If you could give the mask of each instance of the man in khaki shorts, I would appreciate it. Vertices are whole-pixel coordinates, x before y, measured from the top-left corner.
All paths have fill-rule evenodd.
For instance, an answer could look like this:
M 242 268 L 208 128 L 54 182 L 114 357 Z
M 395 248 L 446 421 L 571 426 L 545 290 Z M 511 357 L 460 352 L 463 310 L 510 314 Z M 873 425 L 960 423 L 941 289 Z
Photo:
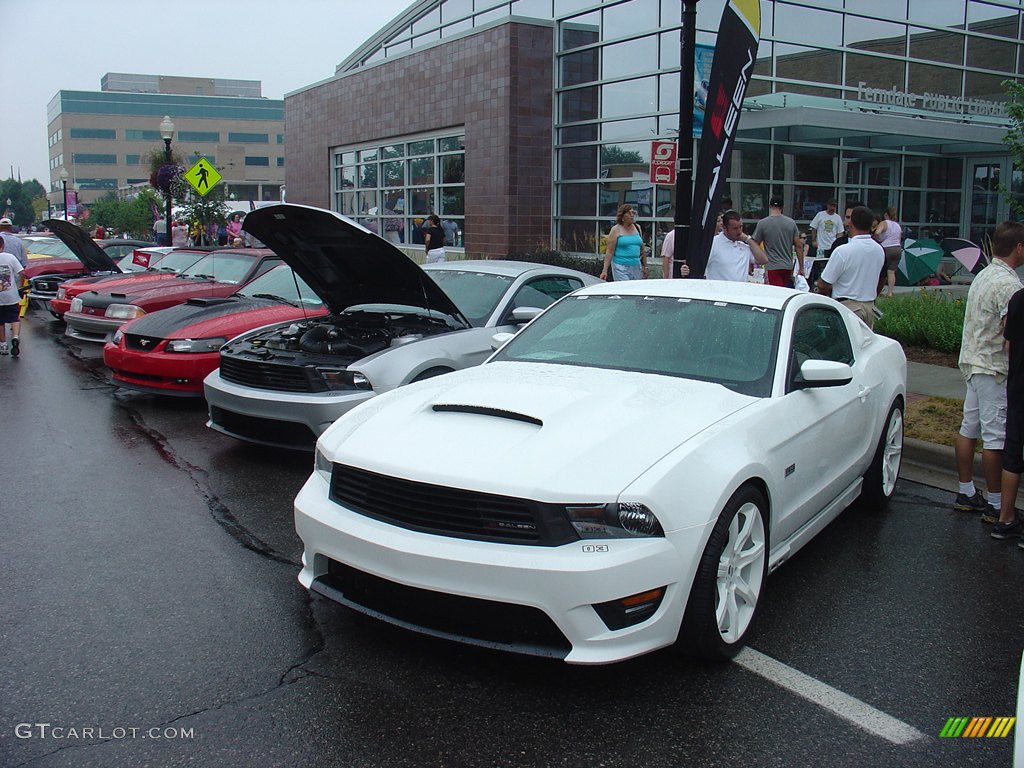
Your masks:
M 973 280 L 968 293 L 964 322 L 959 366 L 967 381 L 962 423 L 955 444 L 959 488 L 953 504 L 955 510 L 980 513 L 985 522 L 998 522 L 1001 503 L 1002 452 L 1006 433 L 1006 379 L 1008 371 L 1008 359 L 1003 336 L 1005 320 L 1010 299 L 1023 286 L 1015 271 L 1024 261 L 1024 224 L 1006 221 L 996 229 L 992 241 L 994 259 Z M 978 439 L 982 439 L 982 466 L 987 488 L 987 500 L 975 487 L 973 480 L 974 453 Z M 994 526 L 993 538 L 1016 538 L 1021 532 L 1021 521 L 1014 519 L 1004 525 Z
M 869 328 L 873 327 L 874 318 L 874 300 L 877 294 L 878 277 L 885 262 L 884 253 L 880 245 L 872 239 L 871 232 L 874 216 L 872 211 L 864 206 L 857 206 L 851 210 L 848 226 L 850 241 L 835 248 L 817 282 L 819 293 L 830 296 L 843 303 L 863 320 Z

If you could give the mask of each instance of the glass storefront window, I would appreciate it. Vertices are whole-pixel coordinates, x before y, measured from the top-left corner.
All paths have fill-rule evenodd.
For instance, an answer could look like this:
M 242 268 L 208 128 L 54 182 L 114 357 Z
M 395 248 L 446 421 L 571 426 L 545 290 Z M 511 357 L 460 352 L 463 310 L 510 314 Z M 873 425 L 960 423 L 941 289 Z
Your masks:
M 656 99 L 657 78 L 649 77 L 614 83 L 606 84 L 601 87 L 601 115 L 602 119 L 648 114 L 655 111 Z
M 418 158 L 409 161 L 409 183 L 416 185 L 432 184 L 434 180 L 434 158 Z
M 409 206 L 407 212 L 415 216 L 420 216 L 424 217 L 434 210 L 434 191 L 432 187 L 414 187 L 409 189 Z
M 940 63 L 962 64 L 964 51 L 964 36 L 962 32 L 954 30 L 929 30 L 911 27 L 909 38 L 910 44 L 909 51 L 911 58 Z
M 592 183 L 584 184 L 560 184 L 559 189 L 559 214 L 563 216 L 593 216 L 595 212 L 595 204 L 597 197 L 597 185 Z
M 464 155 L 460 154 L 458 155 L 444 156 L 440 158 L 442 169 L 442 183 L 447 184 L 459 184 L 464 183 Z
M 378 169 L 376 163 L 360 166 L 358 176 L 360 188 L 374 188 L 378 186 Z
M 408 152 L 410 156 L 421 155 L 428 155 L 434 152 L 434 140 L 424 140 L 422 141 L 410 142 L 408 145 Z
M 601 146 L 601 158 L 600 177 L 604 179 L 610 178 L 649 179 L 649 164 L 650 142 L 636 143 L 609 144 Z
M 596 178 L 597 172 L 597 154 L 598 148 L 594 146 L 586 146 L 582 147 L 571 147 L 558 150 L 560 178 L 567 180 Z
M 611 45 L 602 48 L 602 77 L 607 79 L 642 74 L 649 72 L 658 68 L 658 54 L 657 47 L 651 44 L 650 38 L 641 38 Z
M 438 144 L 439 151 L 444 152 L 449 152 L 464 151 L 464 136 L 459 136 L 457 137 L 447 137 L 439 139 Z
M 910 62 L 909 67 L 908 89 L 910 93 L 922 94 L 927 93 L 957 97 L 961 96 L 962 72 L 956 69 L 921 64 Z
M 464 187 L 442 187 L 440 193 L 441 206 L 440 213 L 447 215 L 464 215 L 465 211 L 464 198 Z
M 635 34 L 645 33 L 658 28 L 659 21 L 657 5 L 649 0 L 639 2 L 623 3 L 619 5 L 610 7 L 604 10 L 603 24 L 606 38 L 615 37 L 622 37 Z
M 595 43 L 600 39 L 600 12 L 597 11 L 560 23 L 560 51 L 566 51 Z
M 776 73 L 778 78 L 806 81 L 827 84 L 840 84 L 841 53 L 831 51 L 823 52 L 817 49 L 801 46 L 776 43 Z M 785 91 L 789 88 L 783 84 L 777 85 L 777 91 Z
M 582 253 L 595 254 L 599 253 L 595 221 L 562 220 L 559 224 L 557 240 L 557 246 L 560 251 L 575 253 Z
M 361 162 L 366 162 L 373 161 L 377 160 L 378 152 L 376 148 L 372 148 L 374 149 L 362 150 L 358 153 Z
M 967 66 L 994 70 L 1009 73 L 1013 72 L 1016 64 L 1017 46 L 1014 42 L 1003 42 L 984 38 L 968 37 L 967 42 Z
M 552 19 L 552 0 L 515 0 L 512 4 L 512 15 L 544 19 Z
M 843 18 L 842 14 L 827 10 L 808 7 L 778 4 L 775 10 L 776 25 L 775 32 L 775 39 L 782 42 L 825 47 L 837 47 L 842 45 L 843 29 Z
M 973 0 L 969 0 L 967 7 L 967 30 L 1016 39 L 1019 31 L 1018 22 L 1018 12 L 1004 6 L 999 6 Z
M 846 53 L 846 72 L 847 98 L 858 99 L 860 94 L 856 89 L 863 87 L 868 88 L 880 88 L 884 90 L 895 88 L 899 91 L 903 91 L 905 83 L 905 63 L 901 61 L 865 55 Z M 864 82 L 864 86 L 859 85 Z
M 559 142 L 563 144 L 579 143 L 596 141 L 598 137 L 598 124 L 587 124 L 589 125 L 573 126 L 559 129 Z
M 598 81 L 598 65 L 601 53 L 601 49 L 588 49 L 565 55 L 560 57 L 559 62 L 561 77 L 561 86 L 565 87 Z
M 381 147 L 381 157 L 387 159 L 404 157 L 404 145 L 400 144 Z
M 656 119 L 652 117 L 639 119 L 607 122 L 601 125 L 601 135 L 603 140 L 618 139 L 633 139 L 646 138 L 656 134 Z
M 909 20 L 952 28 L 958 26 L 962 28 L 965 20 L 965 3 L 961 0 L 909 0 Z
M 596 119 L 598 110 L 597 105 L 600 92 L 598 85 L 589 87 L 578 88 L 563 92 L 559 95 L 560 113 L 560 122 L 566 123 Z
M 1002 76 L 985 74 L 973 72 L 965 72 L 965 97 L 1001 102 L 1006 101 L 1006 93 L 1002 83 L 1005 78 Z
M 404 165 L 403 161 L 393 161 L 381 163 L 381 173 L 383 186 L 389 187 L 404 186 L 405 182 Z
M 852 16 L 847 16 L 844 31 L 846 45 L 857 49 L 899 56 L 906 55 L 906 26 L 889 22 Z M 890 17 L 882 15 L 882 19 Z

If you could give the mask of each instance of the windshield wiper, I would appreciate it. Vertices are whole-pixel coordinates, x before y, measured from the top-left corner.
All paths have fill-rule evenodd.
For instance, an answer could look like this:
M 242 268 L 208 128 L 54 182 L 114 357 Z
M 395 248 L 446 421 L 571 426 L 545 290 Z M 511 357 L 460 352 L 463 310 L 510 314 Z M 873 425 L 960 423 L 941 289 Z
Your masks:
M 216 276 L 207 274 L 196 274 L 188 276 L 194 279 L 205 280 L 216 282 L 217 280 Z
M 290 306 L 297 307 L 297 304 L 280 296 L 266 293 L 258 293 L 260 294 L 255 294 L 250 298 L 258 298 L 272 300 L 277 302 L 286 304 Z

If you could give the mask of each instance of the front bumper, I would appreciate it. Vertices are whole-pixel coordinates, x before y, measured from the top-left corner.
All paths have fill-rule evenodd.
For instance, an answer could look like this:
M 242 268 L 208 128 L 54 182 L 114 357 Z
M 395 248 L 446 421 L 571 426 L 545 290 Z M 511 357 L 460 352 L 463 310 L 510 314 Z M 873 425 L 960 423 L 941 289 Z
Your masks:
M 81 313 L 65 312 L 64 317 L 66 324 L 66 335 L 79 340 L 101 343 L 111 340 L 115 332 L 127 321 L 118 319 L 110 319 L 99 316 L 93 316 Z
M 328 482 L 314 472 L 295 499 L 295 526 L 304 544 L 303 567 L 298 577 L 303 586 L 376 617 L 418 631 L 455 640 L 529 654 L 562 657 L 567 663 L 600 664 L 624 660 L 675 643 L 704 537 L 704 526 L 674 532 L 663 538 L 589 540 L 553 547 L 499 544 L 420 533 L 390 525 L 347 510 L 328 498 Z M 440 632 L 347 599 L 337 589 L 332 575 L 347 568 L 426 598 L 455 597 L 509 608 L 508 641 L 481 641 L 479 637 L 454 631 Z M 655 613 L 640 624 L 611 631 L 592 606 L 665 586 L 665 596 Z M 542 613 L 565 641 L 540 648 L 516 641 L 517 628 L 513 624 L 526 608 Z
M 207 426 L 226 435 L 250 442 L 291 449 L 312 450 L 318 437 L 336 420 L 357 405 L 373 397 L 373 391 L 306 393 L 292 393 L 257 389 L 228 382 L 215 370 L 204 381 L 204 394 L 209 405 L 209 418 Z
M 113 380 L 120 386 L 140 391 L 178 396 L 199 397 L 203 396 L 203 380 L 219 365 L 219 352 L 200 353 L 141 352 L 124 348 L 113 343 L 107 343 L 104 348 L 104 362 L 111 371 Z

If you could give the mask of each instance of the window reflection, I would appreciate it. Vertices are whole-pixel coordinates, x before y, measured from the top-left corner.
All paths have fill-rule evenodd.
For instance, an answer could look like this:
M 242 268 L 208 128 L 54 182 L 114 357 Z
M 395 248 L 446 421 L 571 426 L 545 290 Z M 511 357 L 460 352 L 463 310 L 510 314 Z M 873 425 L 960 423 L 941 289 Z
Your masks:
M 649 77 L 605 85 L 601 86 L 602 93 L 601 106 L 601 117 L 605 119 L 633 115 L 640 115 L 654 111 L 656 100 L 656 78 Z
M 645 33 L 657 28 L 659 22 L 657 5 L 649 0 L 638 2 L 624 3 L 604 9 L 604 21 L 603 39 L 610 39 L 640 33 Z
M 800 43 L 818 46 L 840 46 L 842 42 L 843 18 L 841 14 L 826 10 L 780 4 L 775 9 L 776 27 L 775 39 L 784 42 Z M 851 22 L 849 17 L 847 23 Z
M 639 74 L 658 69 L 657 47 L 651 44 L 650 38 L 642 38 L 606 46 L 602 51 L 602 76 L 607 79 Z
M 950 27 L 963 26 L 965 19 L 965 5 L 963 0 L 909 0 L 909 17 L 911 21 L 916 21 L 933 25 Z
M 943 63 L 962 64 L 964 52 L 964 35 L 957 31 L 944 31 L 926 30 L 910 27 L 910 46 L 909 53 L 912 58 Z

